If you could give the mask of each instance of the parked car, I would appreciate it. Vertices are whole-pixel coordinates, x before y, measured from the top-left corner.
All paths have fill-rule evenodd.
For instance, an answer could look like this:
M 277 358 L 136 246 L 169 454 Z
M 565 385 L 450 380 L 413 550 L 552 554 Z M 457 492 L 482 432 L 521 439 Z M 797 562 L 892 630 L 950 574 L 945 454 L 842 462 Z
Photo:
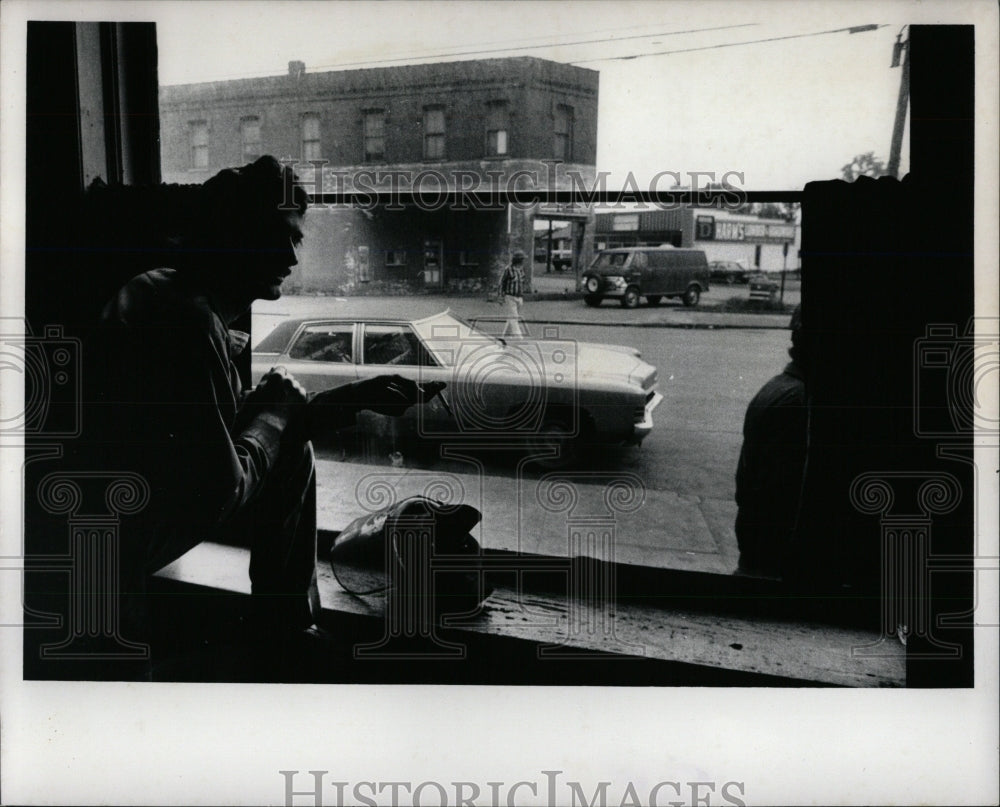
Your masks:
M 704 251 L 662 246 L 658 247 L 626 247 L 600 251 L 582 278 L 585 304 L 598 307 L 605 298 L 618 298 L 625 308 L 636 308 L 641 297 L 645 296 L 649 305 L 657 305 L 664 298 L 681 298 L 685 306 L 696 306 L 702 294 L 709 291 L 709 271 Z
M 727 284 L 742 283 L 747 283 L 754 272 L 747 267 L 745 263 L 741 261 L 720 260 L 710 262 L 709 267 L 710 279 L 714 281 L 717 280 Z
M 411 407 L 406 417 L 415 421 L 421 437 L 515 445 L 550 453 L 539 464 L 558 468 L 572 463 L 586 443 L 640 443 L 653 429 L 652 413 L 663 399 L 657 391 L 657 372 L 634 348 L 584 343 L 555 338 L 506 340 L 488 334 L 447 311 L 421 320 L 379 319 L 291 319 L 280 324 L 253 350 L 252 369 L 254 383 L 273 366 L 283 365 L 310 394 L 372 376 L 397 373 L 421 383 L 438 380 L 446 385 L 442 393 L 426 405 Z
M 779 282 L 771 278 L 766 273 L 760 272 L 752 275 L 749 280 L 749 295 L 750 299 L 772 301 L 776 299 L 779 289 Z

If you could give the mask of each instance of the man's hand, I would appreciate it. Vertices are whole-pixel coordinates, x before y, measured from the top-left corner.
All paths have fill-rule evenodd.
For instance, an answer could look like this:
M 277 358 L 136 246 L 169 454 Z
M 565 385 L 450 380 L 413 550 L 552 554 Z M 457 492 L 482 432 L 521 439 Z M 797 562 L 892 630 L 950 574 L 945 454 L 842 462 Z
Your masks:
M 306 393 L 296 380 L 288 374 L 284 367 L 279 366 L 272 369 L 262 377 L 256 388 L 247 397 L 243 405 L 255 411 L 269 412 L 282 418 L 287 422 L 300 405 L 306 403 Z
M 356 382 L 315 395 L 310 400 L 310 409 L 326 406 L 346 407 L 356 411 L 367 410 L 381 414 L 400 417 L 412 405 L 429 401 L 445 387 L 444 382 L 429 382 L 421 386 L 412 380 L 398 375 L 384 375 Z

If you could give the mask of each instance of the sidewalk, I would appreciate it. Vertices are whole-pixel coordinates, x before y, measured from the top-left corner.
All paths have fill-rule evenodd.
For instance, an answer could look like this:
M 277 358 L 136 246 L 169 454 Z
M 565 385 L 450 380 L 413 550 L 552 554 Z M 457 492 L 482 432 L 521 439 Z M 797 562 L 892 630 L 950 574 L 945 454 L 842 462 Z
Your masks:
M 625 309 L 610 299 L 597 308 L 588 307 L 581 298 L 528 294 L 522 308 L 522 318 L 527 325 L 556 324 L 594 326 L 717 329 L 788 329 L 790 314 L 733 313 L 698 307 L 688 308 L 676 301 L 667 301 L 656 307 L 642 305 L 635 309 Z M 410 296 L 358 296 L 346 297 L 324 296 L 284 296 L 276 301 L 258 301 L 254 307 L 254 335 L 261 338 L 284 317 L 334 317 L 363 318 L 367 317 L 422 318 L 448 309 L 465 319 L 501 323 L 506 321 L 504 310 L 496 301 L 480 297 L 422 294 Z M 723 287 L 719 294 L 729 296 L 734 287 Z M 704 298 L 707 304 L 718 291 L 714 288 Z M 537 329 L 529 327 L 532 336 Z
M 586 472 L 554 472 L 535 480 L 401 468 L 325 460 L 317 460 L 317 515 L 319 529 L 339 531 L 356 518 L 407 497 L 422 494 L 450 503 L 466 503 L 479 509 L 484 518 L 473 534 L 484 548 L 558 557 L 585 555 L 626 564 L 715 573 L 730 574 L 736 569 L 738 552 L 732 527 L 737 509 L 732 501 L 681 495 L 668 491 L 645 490 L 641 480 L 631 473 L 598 477 Z

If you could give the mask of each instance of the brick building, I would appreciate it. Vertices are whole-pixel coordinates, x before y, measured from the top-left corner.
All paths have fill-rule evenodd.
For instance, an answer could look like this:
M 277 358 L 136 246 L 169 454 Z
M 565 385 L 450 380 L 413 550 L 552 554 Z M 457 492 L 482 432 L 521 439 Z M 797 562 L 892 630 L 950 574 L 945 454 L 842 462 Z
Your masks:
M 285 285 L 291 290 L 343 293 L 379 293 L 425 289 L 479 291 L 492 285 L 511 251 L 519 248 L 532 255 L 535 218 L 556 217 L 544 208 L 509 204 L 502 191 L 514 189 L 592 187 L 595 175 L 598 89 L 598 72 L 531 57 L 519 57 L 344 71 L 309 73 L 302 62 L 290 62 L 288 75 L 161 87 L 160 95 L 162 171 L 165 182 L 200 183 L 224 167 L 245 163 L 264 153 L 302 163 L 296 168 L 313 193 L 357 193 L 355 207 L 315 205 L 306 217 L 306 240 L 298 266 Z M 593 214 L 578 211 L 570 216 L 582 263 L 587 259 L 593 239 Z M 443 194 L 475 190 L 488 195 L 490 207 L 448 203 Z M 423 205 L 402 204 L 410 190 L 425 193 Z
M 767 272 L 799 269 L 800 226 L 796 223 L 778 219 L 769 219 L 712 208 L 682 207 L 670 210 L 653 210 L 597 214 L 594 229 L 594 247 L 600 249 L 633 245 L 655 246 L 664 244 L 704 250 L 708 261 L 728 260 L 741 262 L 749 268 Z

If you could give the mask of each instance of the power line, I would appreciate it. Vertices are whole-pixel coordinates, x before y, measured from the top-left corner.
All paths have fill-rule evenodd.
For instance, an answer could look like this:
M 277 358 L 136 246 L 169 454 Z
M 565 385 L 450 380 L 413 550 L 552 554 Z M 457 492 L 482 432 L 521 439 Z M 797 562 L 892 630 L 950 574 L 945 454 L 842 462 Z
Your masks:
M 574 44 L 595 43 L 673 35 L 688 32 L 684 31 L 619 37 L 614 35 L 618 32 L 640 29 L 648 30 L 650 25 L 641 25 L 587 32 L 579 32 L 579 36 L 604 35 L 601 39 L 567 43 L 551 42 L 552 34 L 547 34 L 532 36 L 520 36 L 516 39 L 497 40 L 477 43 L 473 47 L 477 48 L 476 53 L 497 52 L 482 49 L 492 45 L 504 46 L 498 51 L 520 50 L 538 47 L 561 47 Z M 418 51 L 410 51 L 392 59 L 369 60 L 357 62 L 346 62 L 320 65 L 316 65 L 314 69 L 379 63 L 409 58 L 438 58 L 451 55 L 460 55 L 453 52 L 462 45 L 445 49 L 449 52 L 427 56 Z M 754 26 L 758 23 L 748 23 L 740 25 L 733 25 L 696 30 L 701 31 L 721 30 L 736 27 Z M 536 42 L 540 40 L 550 40 L 538 45 L 524 45 L 519 43 Z
M 708 32 L 755 26 L 759 23 L 743 23 L 722 26 L 617 37 L 606 37 L 594 39 L 565 42 L 549 42 L 541 44 L 445 52 L 421 55 L 417 51 L 405 56 L 350 62 L 342 62 L 312 66 L 309 70 L 320 70 L 377 65 L 428 59 L 483 55 L 483 54 L 557 48 L 580 45 L 610 43 L 638 39 Z M 266 77 L 274 75 L 272 71 L 263 70 L 240 74 L 229 74 L 211 79 L 201 79 L 205 81 Z M 534 39 L 550 39 L 550 36 L 537 36 L 508 41 L 525 42 Z M 634 28 L 648 26 L 633 26 L 622 30 L 634 30 Z M 484 44 L 504 44 L 501 42 Z
M 707 32 L 753 26 L 759 23 L 744 23 L 724 26 L 645 34 L 622 37 L 606 37 L 595 39 L 564 42 L 551 42 L 543 44 L 462 51 L 447 53 L 438 53 L 421 56 L 415 55 L 386 59 L 382 59 L 353 62 L 345 62 L 318 66 L 318 68 L 343 67 L 359 66 L 404 61 L 415 58 L 423 59 L 442 58 L 458 56 L 479 55 L 493 53 L 566 47 L 591 44 L 601 44 L 611 42 L 621 42 L 627 40 Z
M 873 30 L 888 26 L 883 24 L 873 26 L 856 26 L 799 34 L 788 35 L 755 40 L 725 43 L 707 46 L 637 54 L 622 56 L 603 57 L 574 61 L 570 63 L 576 65 L 602 61 L 630 60 L 648 57 L 710 50 L 787 40 L 819 36 L 836 33 L 851 32 L 857 32 L 863 30 Z

